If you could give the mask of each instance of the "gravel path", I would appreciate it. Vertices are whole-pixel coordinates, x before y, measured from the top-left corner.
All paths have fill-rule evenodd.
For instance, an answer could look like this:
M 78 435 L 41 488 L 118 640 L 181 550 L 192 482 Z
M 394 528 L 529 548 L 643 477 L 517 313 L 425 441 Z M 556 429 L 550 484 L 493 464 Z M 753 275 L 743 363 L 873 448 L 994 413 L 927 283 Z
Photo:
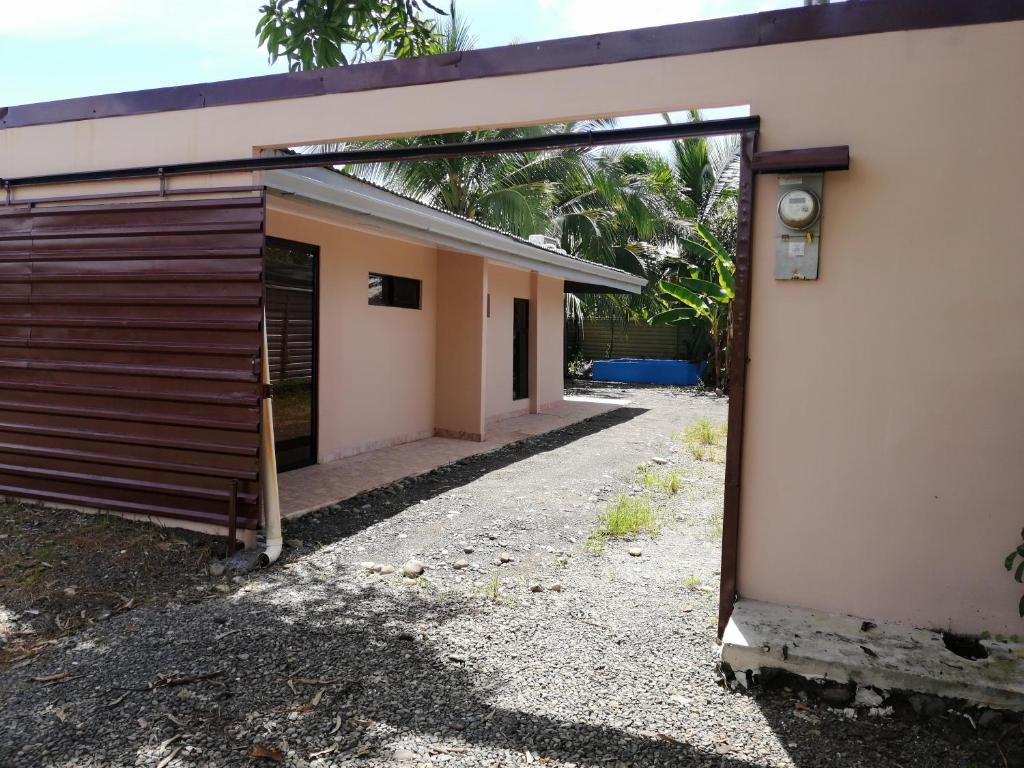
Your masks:
M 789 693 L 729 693 L 714 672 L 722 466 L 693 459 L 674 435 L 701 416 L 723 423 L 727 402 L 681 390 L 633 389 L 633 406 L 577 426 L 362 497 L 288 526 L 286 553 L 278 567 L 233 581 L 215 581 L 192 588 L 198 597 L 131 610 L 63 641 L 25 666 L 0 674 L 0 766 L 205 766 L 236 765 L 665 766 L 1003 766 L 996 732 L 977 736 L 958 720 L 853 720 Z M 649 494 L 663 524 L 660 537 L 609 543 L 600 556 L 585 547 L 598 515 L 616 496 Z M 659 479 L 677 473 L 679 491 L 643 488 L 636 467 L 657 457 L 667 462 L 650 464 Z M 370 572 L 367 563 L 398 569 L 413 557 L 427 566 L 422 579 Z

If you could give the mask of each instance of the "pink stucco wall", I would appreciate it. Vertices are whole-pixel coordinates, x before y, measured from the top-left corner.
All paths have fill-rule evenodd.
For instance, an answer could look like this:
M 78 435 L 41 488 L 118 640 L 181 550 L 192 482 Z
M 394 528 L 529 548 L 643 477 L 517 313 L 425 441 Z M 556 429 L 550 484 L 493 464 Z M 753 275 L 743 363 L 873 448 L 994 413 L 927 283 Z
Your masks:
M 537 313 L 530 331 L 536 340 L 530 362 L 535 375 L 534 392 L 540 408 L 562 400 L 562 281 L 499 265 L 480 257 L 363 231 L 329 209 L 273 197 L 268 206 L 267 235 L 320 246 L 320 309 L 318 455 L 321 462 L 437 434 L 478 440 L 485 436 L 487 420 L 530 411 L 531 400 L 512 401 L 512 299 L 529 298 Z M 422 310 L 369 306 L 366 300 L 367 276 L 370 271 L 422 279 Z M 491 318 L 486 317 L 487 293 L 491 293 Z
M 436 432 L 441 435 L 479 440 L 483 438 L 485 429 L 484 396 L 486 341 L 484 319 L 488 278 L 487 262 L 482 257 L 442 250 L 438 262 L 438 294 L 436 361 Z
M 536 400 L 539 410 L 562 401 L 564 391 L 564 285 L 563 280 L 536 274 L 536 296 L 537 318 L 535 325 L 541 331 L 536 335 L 537 345 L 536 390 Z
M 320 246 L 319 461 L 325 461 L 375 448 L 430 436 L 434 431 L 435 379 L 435 332 L 437 256 L 436 248 L 370 234 L 331 223 L 327 213 L 296 203 L 272 201 L 268 211 L 267 234 Z M 367 304 L 367 278 L 370 271 L 422 279 L 422 310 L 374 306 Z
M 528 412 L 530 407 L 529 399 L 513 401 L 513 351 L 512 339 L 514 298 L 531 299 L 530 272 L 506 268 L 492 263 L 488 265 L 488 291 L 490 295 L 490 316 L 486 321 L 487 344 L 486 418 L 491 419 Z
M 486 417 L 492 420 L 542 409 L 563 400 L 563 348 L 564 318 L 563 280 L 501 266 L 492 263 L 488 267 L 488 291 L 490 295 L 491 314 L 487 321 L 487 350 Z M 530 397 L 522 400 L 512 400 L 512 343 L 513 301 L 516 297 L 531 301 L 530 344 Z

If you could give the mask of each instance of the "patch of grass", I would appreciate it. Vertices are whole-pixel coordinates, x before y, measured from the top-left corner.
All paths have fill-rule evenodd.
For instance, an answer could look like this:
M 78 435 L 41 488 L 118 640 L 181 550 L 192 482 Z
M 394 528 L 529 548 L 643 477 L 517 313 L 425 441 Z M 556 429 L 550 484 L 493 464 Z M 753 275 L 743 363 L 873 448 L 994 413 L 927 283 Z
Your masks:
M 594 529 L 590 534 L 587 541 L 584 546 L 585 550 L 594 555 L 599 556 L 603 554 L 607 543 L 606 537 L 602 535 L 598 529 Z
M 646 464 L 641 464 L 637 470 L 639 483 L 646 489 L 652 491 L 657 490 L 672 495 L 676 494 L 683 485 L 683 476 L 676 470 L 657 471 Z
M 608 538 L 625 539 L 634 537 L 642 533 L 657 535 L 660 529 L 656 514 L 648 497 L 644 496 L 619 496 L 615 503 L 608 508 L 599 518 L 599 531 Z
M 705 417 L 701 417 L 697 421 L 685 428 L 682 434 L 683 445 L 693 458 L 699 461 L 724 461 L 724 451 L 727 435 L 727 427 L 726 423 L 715 424 Z
M 693 591 L 699 588 L 701 584 L 701 580 L 698 576 L 691 574 L 685 581 L 685 586 L 687 590 Z
M 608 541 L 612 539 L 631 539 L 645 533 L 655 538 L 660 532 L 660 522 L 648 496 L 629 496 L 621 495 L 598 518 L 597 525 L 591 532 L 585 546 L 587 550 L 596 555 L 602 554 Z
M 639 482 L 645 489 L 652 490 L 658 486 L 659 482 L 659 478 L 658 473 L 651 468 L 648 464 L 641 464 L 637 469 L 637 474 Z
M 484 597 L 494 603 L 498 603 L 501 598 L 501 582 L 498 576 L 493 576 L 491 580 L 482 586 L 477 588 L 477 591 Z

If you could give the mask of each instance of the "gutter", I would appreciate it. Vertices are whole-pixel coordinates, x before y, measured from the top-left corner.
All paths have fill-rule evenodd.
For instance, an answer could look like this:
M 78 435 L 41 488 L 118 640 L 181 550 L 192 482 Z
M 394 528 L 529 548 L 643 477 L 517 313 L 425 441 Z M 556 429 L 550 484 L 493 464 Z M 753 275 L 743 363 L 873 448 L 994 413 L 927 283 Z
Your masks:
M 647 283 L 645 279 L 614 268 L 572 257 L 527 243 L 499 232 L 324 168 L 306 168 L 299 170 L 263 172 L 263 182 L 271 195 L 284 198 L 294 197 L 350 216 L 355 223 L 386 229 L 440 246 L 487 258 L 496 262 L 573 282 L 594 284 L 637 295 Z
M 270 382 L 266 314 L 264 310 L 261 352 L 261 380 L 264 387 L 268 392 L 261 400 L 261 415 L 263 422 L 261 432 L 261 442 L 260 479 L 265 521 L 265 550 L 258 558 L 265 567 L 273 564 L 280 556 L 283 544 L 275 447 L 272 410 L 272 401 L 269 395 Z

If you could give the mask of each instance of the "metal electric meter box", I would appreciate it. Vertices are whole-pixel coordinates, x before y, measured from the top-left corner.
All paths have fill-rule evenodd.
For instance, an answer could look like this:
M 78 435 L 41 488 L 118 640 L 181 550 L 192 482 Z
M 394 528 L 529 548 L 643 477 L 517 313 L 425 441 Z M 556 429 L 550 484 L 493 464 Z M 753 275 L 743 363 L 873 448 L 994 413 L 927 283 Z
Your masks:
M 774 277 L 779 280 L 813 280 L 818 278 L 821 211 L 822 207 L 823 174 L 780 175 L 778 183 L 778 201 L 775 234 L 776 243 Z

